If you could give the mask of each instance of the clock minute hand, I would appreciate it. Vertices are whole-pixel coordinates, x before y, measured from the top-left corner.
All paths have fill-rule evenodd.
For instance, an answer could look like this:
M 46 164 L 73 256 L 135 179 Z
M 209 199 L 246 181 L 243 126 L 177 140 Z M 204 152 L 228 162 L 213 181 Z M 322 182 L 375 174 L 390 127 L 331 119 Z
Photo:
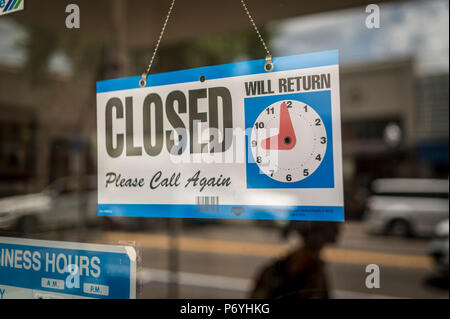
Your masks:
M 296 142 L 296 137 L 295 133 L 289 113 L 287 105 L 284 101 L 280 107 L 280 115 L 279 130 L 279 134 L 265 139 L 262 143 L 262 148 L 266 149 L 289 150 L 295 146 Z

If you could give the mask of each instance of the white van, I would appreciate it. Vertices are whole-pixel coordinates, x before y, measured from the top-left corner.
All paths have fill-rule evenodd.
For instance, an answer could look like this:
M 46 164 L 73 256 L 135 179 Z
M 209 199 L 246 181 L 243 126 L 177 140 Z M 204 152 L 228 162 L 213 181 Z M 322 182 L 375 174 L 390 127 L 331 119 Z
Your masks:
M 436 225 L 441 221 L 449 218 L 449 184 L 448 180 L 436 179 L 379 179 L 374 181 L 371 186 L 373 194 L 368 200 L 366 204 L 365 218 L 365 224 L 366 230 L 370 233 L 383 234 L 387 234 L 399 236 L 422 236 L 427 237 L 432 236 Z

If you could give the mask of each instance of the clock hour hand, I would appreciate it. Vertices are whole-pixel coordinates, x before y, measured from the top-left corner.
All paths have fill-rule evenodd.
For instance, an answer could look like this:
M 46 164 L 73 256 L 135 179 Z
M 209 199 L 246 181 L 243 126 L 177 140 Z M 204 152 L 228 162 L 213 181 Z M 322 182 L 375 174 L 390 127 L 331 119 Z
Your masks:
M 296 142 L 296 137 L 295 133 L 289 113 L 287 105 L 284 101 L 280 107 L 280 115 L 279 130 L 279 134 L 265 139 L 262 142 L 262 148 L 265 149 L 290 150 L 295 146 Z

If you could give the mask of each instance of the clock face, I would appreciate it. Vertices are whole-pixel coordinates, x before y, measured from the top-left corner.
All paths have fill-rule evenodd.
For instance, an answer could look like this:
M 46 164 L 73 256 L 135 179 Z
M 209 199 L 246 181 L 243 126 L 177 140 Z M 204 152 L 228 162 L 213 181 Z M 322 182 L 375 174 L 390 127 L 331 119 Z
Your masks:
M 321 117 L 312 107 L 302 102 L 294 100 L 282 100 L 270 105 L 262 111 L 256 120 L 252 128 L 250 144 L 254 160 L 262 172 L 271 178 L 280 182 L 291 183 L 299 181 L 309 177 L 320 165 L 325 155 L 327 146 L 327 134 Z

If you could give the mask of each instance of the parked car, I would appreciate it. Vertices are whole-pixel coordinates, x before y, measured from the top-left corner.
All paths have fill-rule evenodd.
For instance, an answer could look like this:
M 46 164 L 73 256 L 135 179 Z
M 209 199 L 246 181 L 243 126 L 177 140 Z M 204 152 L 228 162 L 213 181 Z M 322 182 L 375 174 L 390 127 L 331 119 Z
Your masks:
M 449 277 L 449 219 L 440 222 L 435 229 L 434 237 L 430 245 L 430 255 L 435 262 L 436 269 L 445 276 Z
M 37 225 L 37 221 L 47 214 L 51 209 L 51 196 L 43 191 L 42 193 L 22 195 L 8 197 L 0 199 L 0 230 L 16 230 L 20 232 L 30 232 Z
M 23 233 L 28 233 L 40 230 L 46 230 L 67 227 L 76 227 L 85 224 L 93 224 L 98 222 L 97 209 L 97 202 L 96 177 L 86 177 L 85 191 L 81 192 L 77 192 L 77 181 L 72 178 L 62 178 L 55 181 L 47 187 L 40 193 L 16 196 L 0 199 L 0 229 L 5 230 L 14 230 Z
M 366 229 L 369 233 L 378 234 L 387 234 L 399 236 L 421 236 L 428 237 L 433 235 L 436 225 L 441 221 L 449 218 L 449 187 L 448 180 L 434 179 L 378 179 L 371 184 L 372 194 L 368 199 L 364 216 Z

